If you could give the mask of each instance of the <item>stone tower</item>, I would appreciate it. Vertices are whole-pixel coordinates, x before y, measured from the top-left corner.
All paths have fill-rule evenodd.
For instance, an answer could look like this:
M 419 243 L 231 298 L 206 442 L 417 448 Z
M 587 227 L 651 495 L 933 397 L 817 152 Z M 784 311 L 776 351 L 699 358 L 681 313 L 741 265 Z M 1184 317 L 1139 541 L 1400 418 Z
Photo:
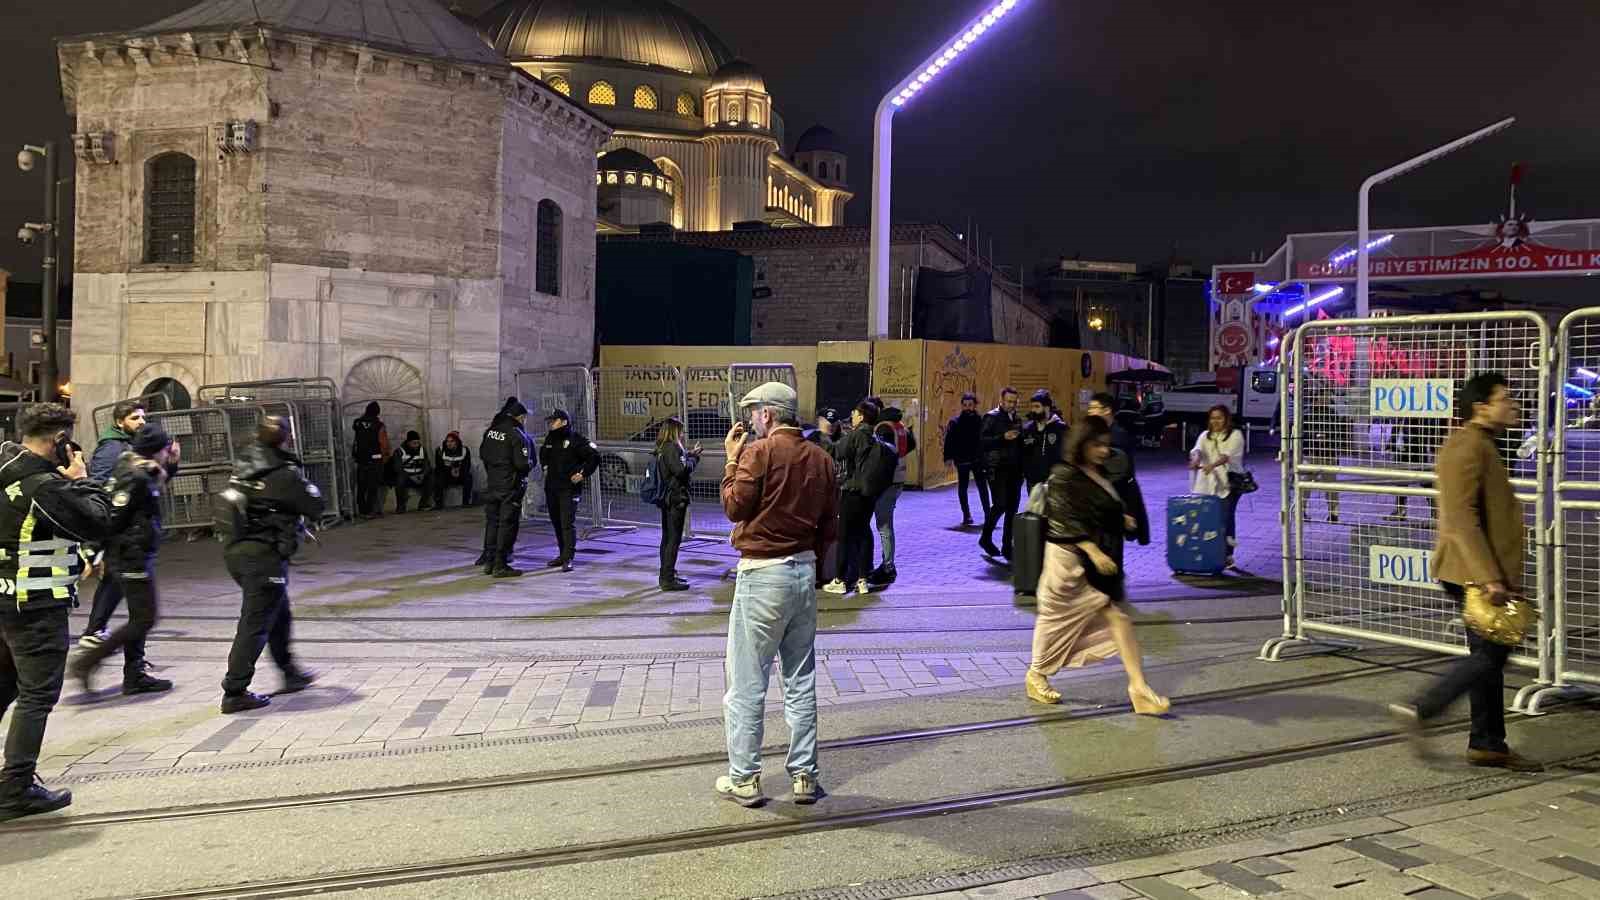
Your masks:
M 381 398 L 413 405 L 431 437 L 481 429 L 524 367 L 590 361 L 594 304 L 595 153 L 611 133 L 601 119 L 510 65 L 438 0 L 283 0 L 258 6 L 236 0 L 211 0 L 131 33 L 61 39 L 58 54 L 67 109 L 77 122 L 78 169 L 73 358 L 75 403 L 83 412 L 161 382 L 190 396 L 202 384 L 286 377 L 331 377 L 347 402 Z

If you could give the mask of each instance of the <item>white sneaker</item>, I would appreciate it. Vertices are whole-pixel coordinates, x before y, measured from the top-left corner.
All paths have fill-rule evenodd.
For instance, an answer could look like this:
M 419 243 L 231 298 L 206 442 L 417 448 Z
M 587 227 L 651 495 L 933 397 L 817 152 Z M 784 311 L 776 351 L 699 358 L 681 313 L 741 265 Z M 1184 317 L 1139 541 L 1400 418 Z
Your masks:
M 723 775 L 718 778 L 715 784 L 715 790 L 722 798 L 736 803 L 747 808 L 762 806 L 766 799 L 761 791 L 759 774 L 741 782 L 735 782 L 731 776 Z
M 858 580 L 856 590 L 859 595 L 866 595 L 872 593 L 872 589 L 867 579 L 863 578 Z
M 831 594 L 843 595 L 848 593 L 848 589 L 843 581 L 839 579 L 834 579 L 822 588 L 823 591 Z
M 78 645 L 81 649 L 90 650 L 97 648 L 108 639 L 109 633 L 105 629 L 97 632 L 87 632 L 80 637 Z
M 821 796 L 825 796 L 825 792 L 815 777 L 806 773 L 797 773 L 792 775 L 792 800 L 798 805 L 808 805 L 815 804 Z

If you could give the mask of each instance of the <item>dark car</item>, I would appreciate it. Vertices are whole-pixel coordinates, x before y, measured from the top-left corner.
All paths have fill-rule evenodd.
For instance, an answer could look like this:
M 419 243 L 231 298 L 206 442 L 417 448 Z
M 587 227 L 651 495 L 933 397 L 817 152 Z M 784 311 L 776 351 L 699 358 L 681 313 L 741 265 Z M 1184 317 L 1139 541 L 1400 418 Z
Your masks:
M 608 493 L 637 493 L 654 452 L 655 442 L 666 419 L 658 419 L 626 438 L 627 446 L 612 444 L 602 446 L 599 474 L 602 487 Z M 696 443 L 702 444 L 710 455 L 720 455 L 722 441 L 733 425 L 725 410 L 718 408 L 689 409 L 685 422 L 686 430 L 685 443 L 691 447 Z M 720 483 L 722 467 L 700 465 L 693 479 L 693 483 L 710 482 Z

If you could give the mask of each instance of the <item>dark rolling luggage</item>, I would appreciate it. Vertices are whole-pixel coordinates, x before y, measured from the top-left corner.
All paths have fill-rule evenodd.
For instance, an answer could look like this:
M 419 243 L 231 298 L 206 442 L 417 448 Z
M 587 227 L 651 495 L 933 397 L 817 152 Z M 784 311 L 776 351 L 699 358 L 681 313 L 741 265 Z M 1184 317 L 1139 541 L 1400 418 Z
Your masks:
M 1173 573 L 1215 575 L 1226 571 L 1228 551 L 1224 530 L 1221 498 L 1213 496 L 1192 494 L 1169 497 L 1167 508 L 1167 561 Z
M 1016 516 L 1013 526 L 1013 554 L 1012 563 L 1014 592 L 1018 594 L 1031 595 L 1035 593 L 1042 571 L 1044 551 L 1045 521 L 1040 515 L 1025 512 Z

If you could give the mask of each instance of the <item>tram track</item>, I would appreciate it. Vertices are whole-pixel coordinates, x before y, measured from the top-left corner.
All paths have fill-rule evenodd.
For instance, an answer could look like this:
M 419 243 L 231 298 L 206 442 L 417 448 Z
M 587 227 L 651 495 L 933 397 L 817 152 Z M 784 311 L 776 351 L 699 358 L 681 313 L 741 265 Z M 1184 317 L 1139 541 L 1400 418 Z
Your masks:
M 712 610 L 620 612 L 616 613 L 543 613 L 497 616 L 348 616 L 293 615 L 295 624 L 311 622 L 326 623 L 370 624 L 502 623 L 579 620 L 678 619 L 700 617 L 727 618 L 728 610 Z M 921 607 L 899 606 L 868 606 L 817 610 L 819 616 L 836 615 L 899 613 L 926 613 L 945 610 L 1032 609 L 1032 604 L 998 603 Z M 1134 625 L 1211 624 L 1228 624 L 1283 620 L 1282 612 L 1270 614 L 1206 617 L 1173 616 L 1162 619 L 1134 619 Z M 237 622 L 238 615 L 163 614 L 160 621 Z
M 347 872 L 278 879 L 139 895 L 130 900 L 259 900 L 388 887 L 467 877 L 626 859 L 875 826 L 1161 784 L 1188 779 L 1217 776 L 1318 759 L 1395 744 L 1407 738 L 1391 731 L 1374 731 L 1353 736 L 1074 779 L 1061 780 L 1015 788 L 964 793 L 927 800 L 889 804 L 865 810 L 812 813 L 799 818 L 778 818 L 562 846 L 369 868 Z M 1430 729 L 1435 735 L 1462 732 L 1470 725 L 1459 718 Z
M 726 761 L 726 753 L 719 751 L 613 764 L 424 783 L 394 787 L 359 789 L 305 795 L 26 820 L 0 826 L 0 835 L 57 832 L 83 828 L 152 823 L 260 812 L 278 812 L 310 808 L 583 781 L 719 764 Z M 818 750 L 830 752 L 917 743 L 1017 729 L 1100 719 L 1129 713 L 1127 702 L 1088 709 L 1058 709 L 1033 715 L 944 726 L 870 734 L 821 742 Z M 1338 654 L 1338 658 L 1364 663 L 1360 668 L 1172 697 L 1175 707 L 1222 703 L 1356 680 L 1394 672 L 1429 672 L 1429 667 L 1450 661 L 1421 656 L 1397 661 L 1370 661 L 1354 655 Z M 763 750 L 763 757 L 781 756 L 780 750 Z

